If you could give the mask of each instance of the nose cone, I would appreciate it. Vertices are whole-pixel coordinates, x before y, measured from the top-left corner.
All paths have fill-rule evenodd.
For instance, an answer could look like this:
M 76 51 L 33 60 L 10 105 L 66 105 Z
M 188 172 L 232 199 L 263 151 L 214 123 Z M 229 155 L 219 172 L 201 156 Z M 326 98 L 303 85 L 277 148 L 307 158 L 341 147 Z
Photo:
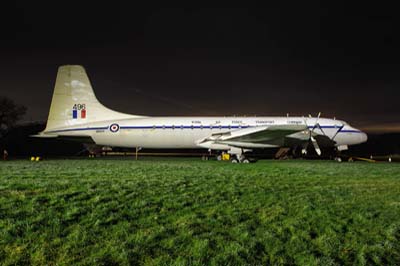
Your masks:
M 360 143 L 363 143 L 367 141 L 368 139 L 368 137 L 366 133 L 362 132 L 360 134 Z

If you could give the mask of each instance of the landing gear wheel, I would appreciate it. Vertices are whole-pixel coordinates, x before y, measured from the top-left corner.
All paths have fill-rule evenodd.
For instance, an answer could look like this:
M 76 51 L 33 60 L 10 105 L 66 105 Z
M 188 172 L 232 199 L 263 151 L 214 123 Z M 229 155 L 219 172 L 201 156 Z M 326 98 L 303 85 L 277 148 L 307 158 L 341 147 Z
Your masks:
M 340 162 L 342 162 L 342 159 L 339 157 L 335 157 L 335 161 Z
M 231 163 L 239 163 L 239 162 L 236 158 L 232 158 L 234 159 L 231 159 Z
M 222 159 L 222 155 L 219 155 L 216 157 L 217 161 L 221 161 Z
M 242 160 L 242 163 L 250 163 L 249 159 L 246 158 Z

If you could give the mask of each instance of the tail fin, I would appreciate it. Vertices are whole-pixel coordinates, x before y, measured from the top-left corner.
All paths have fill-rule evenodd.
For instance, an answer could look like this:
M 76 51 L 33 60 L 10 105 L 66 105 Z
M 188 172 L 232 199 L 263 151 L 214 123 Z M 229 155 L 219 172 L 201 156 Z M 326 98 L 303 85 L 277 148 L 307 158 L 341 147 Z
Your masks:
M 78 65 L 68 65 L 59 67 L 48 118 L 47 125 L 45 131 L 50 131 L 56 129 L 99 121 L 106 120 L 133 118 L 140 117 L 121 113 L 109 109 L 101 104 L 97 99 L 94 93 L 88 77 L 84 68 Z

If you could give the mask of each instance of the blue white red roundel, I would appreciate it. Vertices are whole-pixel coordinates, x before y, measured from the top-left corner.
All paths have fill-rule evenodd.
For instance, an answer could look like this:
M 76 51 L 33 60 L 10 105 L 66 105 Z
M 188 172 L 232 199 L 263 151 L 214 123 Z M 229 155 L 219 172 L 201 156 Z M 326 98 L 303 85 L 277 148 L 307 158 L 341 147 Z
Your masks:
M 120 128 L 118 124 L 114 123 L 115 124 L 111 124 L 109 128 L 111 132 L 115 132 L 114 133 L 119 131 Z

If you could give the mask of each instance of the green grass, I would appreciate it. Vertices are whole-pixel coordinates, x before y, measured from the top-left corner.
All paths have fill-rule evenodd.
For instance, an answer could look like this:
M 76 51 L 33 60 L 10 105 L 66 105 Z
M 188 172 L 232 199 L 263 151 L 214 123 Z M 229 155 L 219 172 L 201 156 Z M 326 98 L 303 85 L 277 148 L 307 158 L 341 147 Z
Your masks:
M 88 160 L 53 160 L 38 162 L 20 161 L 0 162 L 0 264 L 5 265 L 248 265 L 400 265 L 400 164 L 381 163 L 373 164 L 360 162 L 344 163 L 321 161 L 260 161 L 255 164 L 241 165 L 212 161 L 201 161 L 197 159 L 145 159 L 141 161 L 105 159 Z

